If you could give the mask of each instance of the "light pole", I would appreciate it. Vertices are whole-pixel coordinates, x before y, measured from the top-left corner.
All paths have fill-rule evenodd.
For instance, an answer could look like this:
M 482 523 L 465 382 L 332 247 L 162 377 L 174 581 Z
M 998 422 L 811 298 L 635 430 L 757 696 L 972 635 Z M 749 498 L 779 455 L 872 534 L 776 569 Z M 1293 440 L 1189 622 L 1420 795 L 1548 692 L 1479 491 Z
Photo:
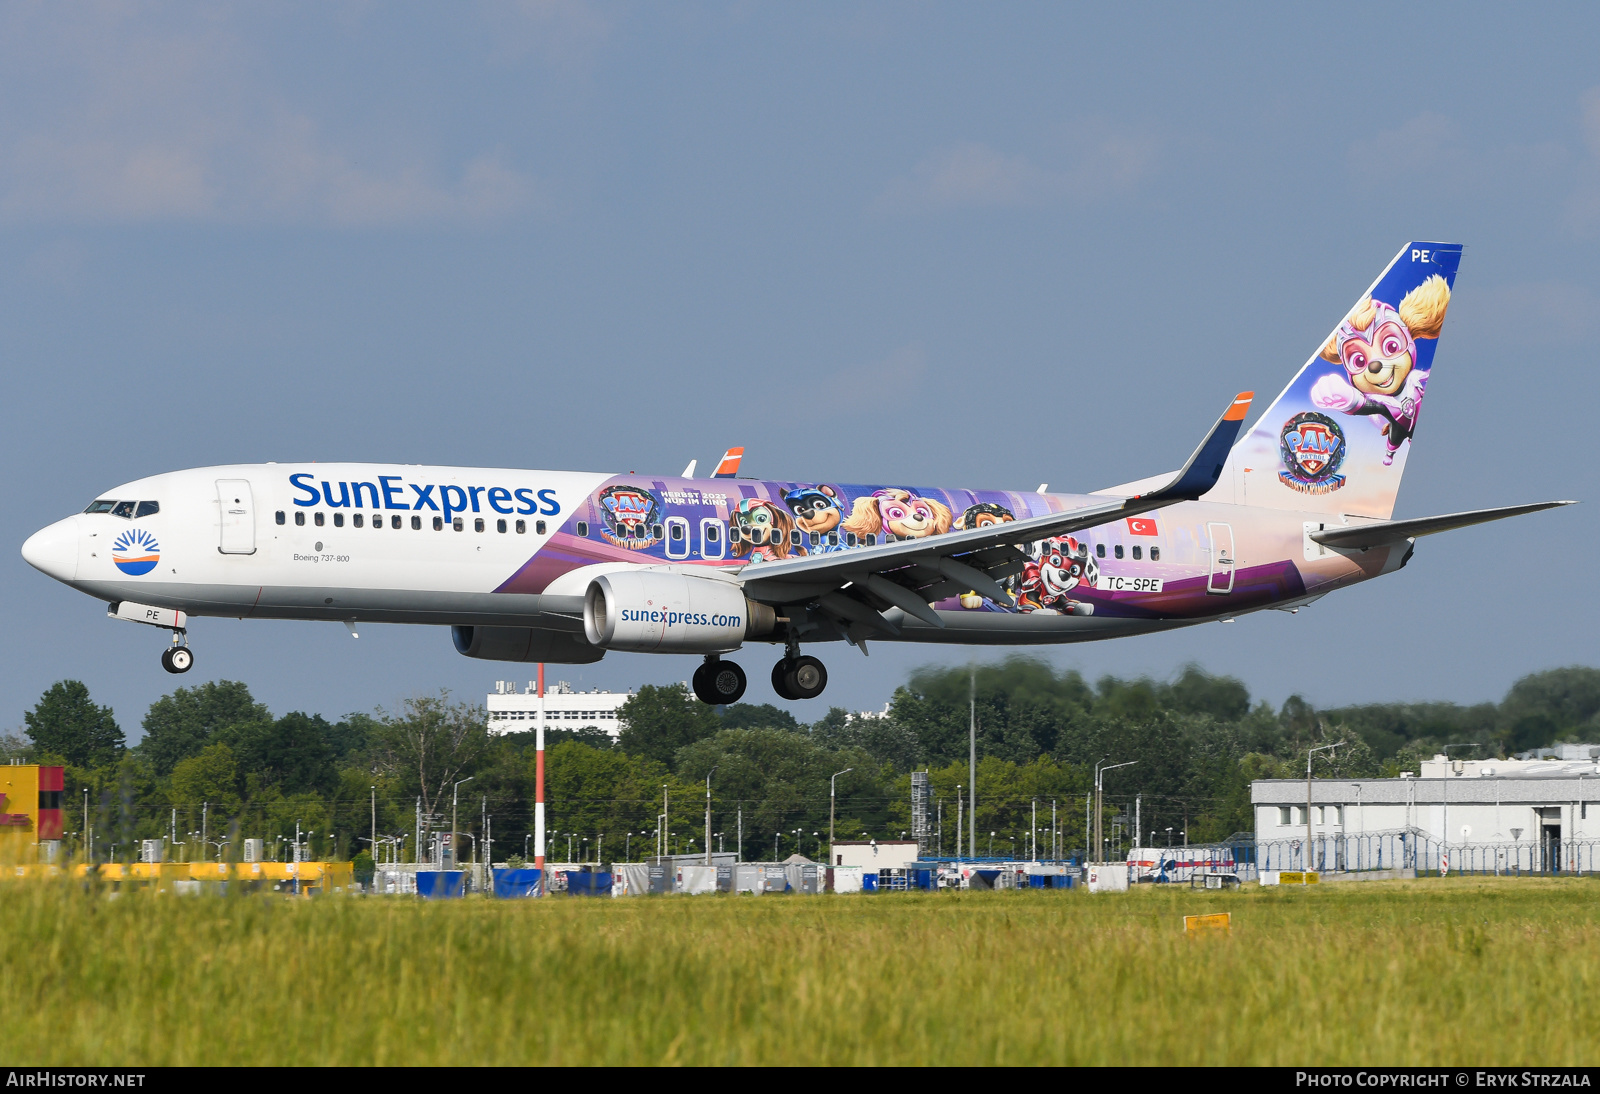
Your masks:
M 835 834 L 836 790 L 836 781 L 839 776 L 853 771 L 852 767 L 836 773 L 830 777 L 830 830 L 829 834 L 830 844 L 830 856 L 834 856 L 833 849 Z
M 374 853 L 376 853 L 377 844 L 376 827 L 375 791 L 375 784 L 370 786 L 371 800 L 371 843 L 373 847 Z
M 1312 869 L 1312 761 L 1315 754 L 1320 751 L 1332 751 L 1345 742 L 1341 741 L 1326 745 L 1313 747 L 1308 750 L 1306 785 L 1307 799 L 1305 820 L 1306 824 L 1306 856 L 1302 872 L 1302 884 L 1310 883 L 1307 875 Z
M 525 842 L 523 858 L 526 862 L 529 842 L 532 837 L 532 832 L 525 834 Z
M 471 781 L 476 777 L 470 777 L 455 782 L 453 791 L 452 812 L 451 846 L 452 866 L 459 865 L 459 858 L 457 850 L 457 831 L 459 786 Z
M 993 841 L 996 833 L 992 830 L 989 834 L 988 853 L 987 857 L 992 858 L 993 856 Z
M 705 841 L 705 865 L 709 866 L 713 864 L 711 844 L 711 779 L 718 767 L 714 766 L 707 774 L 706 781 L 705 815 L 704 819 Z
M 1105 773 L 1111 770 L 1136 764 L 1139 761 L 1128 761 L 1120 764 L 1106 765 L 1102 761 L 1096 765 L 1095 776 L 1095 792 L 1093 825 L 1095 837 L 1095 849 L 1101 851 L 1103 860 L 1106 839 L 1103 835 L 1102 815 L 1103 811 L 1103 785 Z

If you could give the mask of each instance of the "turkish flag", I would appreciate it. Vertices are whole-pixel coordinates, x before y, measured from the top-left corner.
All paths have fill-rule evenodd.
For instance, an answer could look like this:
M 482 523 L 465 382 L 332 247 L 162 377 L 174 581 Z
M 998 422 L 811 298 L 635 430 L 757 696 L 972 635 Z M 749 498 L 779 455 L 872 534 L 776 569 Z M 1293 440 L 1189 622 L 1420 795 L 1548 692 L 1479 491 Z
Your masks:
M 1159 535 L 1157 524 L 1153 518 L 1141 517 L 1131 517 L 1126 519 L 1130 535 L 1141 536 L 1155 536 Z

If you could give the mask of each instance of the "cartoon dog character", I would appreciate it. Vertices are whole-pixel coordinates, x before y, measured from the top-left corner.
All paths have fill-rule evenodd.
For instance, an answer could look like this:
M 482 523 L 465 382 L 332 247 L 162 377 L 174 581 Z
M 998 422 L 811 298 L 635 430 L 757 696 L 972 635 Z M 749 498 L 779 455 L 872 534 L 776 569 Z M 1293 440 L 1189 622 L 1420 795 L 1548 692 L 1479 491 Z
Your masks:
M 1066 594 L 1079 585 L 1090 571 L 1091 564 L 1087 546 L 1070 535 L 1044 541 L 1039 559 L 1025 564 L 1021 589 L 1017 600 L 1019 612 L 1044 612 L 1060 614 L 1093 615 L 1094 608 L 1092 604 L 1070 599 Z
M 1015 522 L 1015 514 L 1005 507 L 994 503 L 980 502 L 968 507 L 962 514 L 955 526 L 961 530 L 973 530 L 1002 523 Z M 959 601 L 964 608 L 974 610 L 982 607 L 986 600 L 973 589 L 959 595 Z M 1015 592 L 1008 578 L 1008 591 Z
M 769 500 L 745 498 L 730 513 L 731 528 L 738 533 L 737 538 L 731 535 L 733 556 L 737 558 L 749 554 L 752 562 L 785 559 L 793 552 L 805 554 L 804 548 L 792 548 L 790 534 L 794 527 L 793 517 Z
M 871 496 L 857 498 L 850 516 L 840 527 L 859 536 L 882 533 L 900 538 L 919 538 L 948 532 L 952 525 L 951 509 L 937 500 L 918 497 L 903 489 L 892 488 L 875 491 Z
M 968 507 L 963 513 L 956 527 L 962 530 L 971 530 L 996 524 L 1016 521 L 1012 511 L 998 504 L 980 502 Z
M 1315 407 L 1351 415 L 1371 415 L 1382 419 L 1387 448 L 1383 463 L 1390 465 L 1399 446 L 1413 435 L 1429 371 L 1416 368 L 1416 339 L 1437 339 L 1451 298 L 1447 281 L 1435 274 L 1405 295 L 1397 308 L 1368 296 L 1349 314 L 1319 353 L 1324 359 L 1343 364 L 1345 375 L 1325 375 L 1314 384 L 1309 395 Z
M 795 527 L 809 536 L 816 536 L 820 540 L 815 553 L 827 553 L 844 549 L 843 544 L 829 544 L 824 537 L 838 529 L 844 517 L 842 500 L 832 486 L 820 485 L 815 487 L 800 487 L 783 493 L 783 501 L 793 511 Z

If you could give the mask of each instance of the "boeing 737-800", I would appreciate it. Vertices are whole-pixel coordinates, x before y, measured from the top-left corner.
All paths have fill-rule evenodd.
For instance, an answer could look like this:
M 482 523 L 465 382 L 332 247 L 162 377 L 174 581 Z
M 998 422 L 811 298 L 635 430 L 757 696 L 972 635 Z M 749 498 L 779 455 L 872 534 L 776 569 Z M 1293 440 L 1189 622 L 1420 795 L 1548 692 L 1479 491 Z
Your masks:
M 611 650 L 704 655 L 693 689 L 705 703 L 734 703 L 746 690 L 745 672 L 726 656 L 752 641 L 783 646 L 771 683 L 783 699 L 815 698 L 827 684 L 824 664 L 801 649 L 840 640 L 866 651 L 869 640 L 1025 645 L 1113 638 L 1303 605 L 1332 591 L 1404 567 L 1419 536 L 1568 503 L 1547 502 L 1418 519 L 1391 520 L 1460 259 L 1459 245 L 1412 242 L 1399 253 L 1247 434 L 1239 436 L 1252 396 L 1236 396 L 1181 471 L 1085 495 L 835 483 L 370 464 L 239 464 L 159 474 L 117 487 L 26 540 L 21 553 L 38 570 L 109 604 L 109 615 L 172 631 L 162 664 L 173 673 L 190 669 L 189 618 L 205 616 L 314 620 L 448 625 L 460 653 L 490 660 L 592 663 Z

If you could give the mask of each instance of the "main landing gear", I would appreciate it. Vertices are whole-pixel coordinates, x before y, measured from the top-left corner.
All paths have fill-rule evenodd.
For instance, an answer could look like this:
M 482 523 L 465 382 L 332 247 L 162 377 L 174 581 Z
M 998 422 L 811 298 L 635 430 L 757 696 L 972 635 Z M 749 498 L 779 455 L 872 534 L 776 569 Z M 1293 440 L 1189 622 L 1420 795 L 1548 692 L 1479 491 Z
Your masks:
M 181 674 L 190 670 L 194 661 L 192 652 L 186 643 L 186 637 L 182 632 L 174 630 L 173 643 L 161 656 L 161 664 L 166 671 L 173 674 Z
M 802 700 L 815 698 L 823 692 L 827 683 L 827 672 L 822 662 L 815 657 L 798 655 L 798 647 L 791 647 L 784 658 L 774 665 L 771 677 L 773 689 L 780 697 L 790 700 Z
M 745 692 L 747 683 L 746 675 L 740 666 L 712 655 L 693 674 L 691 684 L 697 698 L 710 705 L 727 705 L 737 702 Z

